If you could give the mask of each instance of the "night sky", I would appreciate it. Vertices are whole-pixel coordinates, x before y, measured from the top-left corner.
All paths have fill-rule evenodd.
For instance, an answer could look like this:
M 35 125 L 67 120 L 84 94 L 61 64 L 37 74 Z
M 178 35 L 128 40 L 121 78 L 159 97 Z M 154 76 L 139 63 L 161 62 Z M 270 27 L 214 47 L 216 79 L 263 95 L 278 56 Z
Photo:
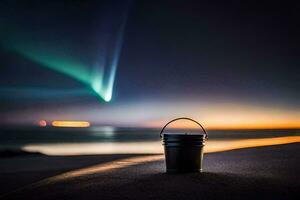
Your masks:
M 2 0 L 0 5 L 0 115 L 3 124 L 34 124 L 41 119 L 50 120 L 88 120 L 95 124 L 126 126 L 159 126 L 168 119 L 184 115 L 192 117 L 200 121 L 209 128 L 281 128 L 300 127 L 300 63 L 299 59 L 300 45 L 299 34 L 300 4 L 286 1 L 177 1 L 171 0 L 149 1 L 85 1 L 81 0 L 41 1 L 14 1 Z

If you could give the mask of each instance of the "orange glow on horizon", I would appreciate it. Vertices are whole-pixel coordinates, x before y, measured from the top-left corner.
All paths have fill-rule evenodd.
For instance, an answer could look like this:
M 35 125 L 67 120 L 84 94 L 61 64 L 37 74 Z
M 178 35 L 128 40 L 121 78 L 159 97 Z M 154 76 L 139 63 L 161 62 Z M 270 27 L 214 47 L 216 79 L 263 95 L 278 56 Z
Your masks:
M 90 127 L 90 123 L 86 121 L 53 121 L 52 124 L 52 126 L 57 127 L 71 127 L 75 128 L 86 127 Z
M 298 121 L 290 122 L 280 121 L 280 120 L 272 122 L 262 121 L 255 121 L 255 117 L 254 120 L 241 122 L 234 122 L 234 119 L 224 120 L 224 122 L 212 120 L 202 121 L 205 123 L 201 123 L 200 119 L 199 122 L 203 125 L 206 130 L 244 130 L 265 129 L 300 129 L 300 120 Z M 183 122 L 176 122 L 176 124 L 170 125 L 169 129 L 197 129 L 201 130 L 201 128 L 195 125 L 190 123 L 186 123 L 186 121 L 181 121 Z M 165 122 L 166 125 L 167 121 L 158 121 L 154 122 L 145 123 L 143 127 L 152 128 L 162 128 Z
M 169 121 L 177 117 L 182 117 L 182 116 L 191 118 L 197 121 L 203 125 L 205 129 L 215 130 L 217 129 L 221 130 L 244 129 L 300 129 L 300 111 L 295 108 L 295 109 L 286 110 L 282 108 L 276 107 L 259 106 L 244 104 L 222 103 L 218 104 L 211 103 L 200 105 L 190 103 L 192 104 L 186 106 L 179 104 L 177 105 L 178 111 L 162 118 L 157 118 L 150 121 L 144 121 L 143 127 L 160 128 Z M 169 128 L 187 128 L 191 129 L 196 128 L 195 124 L 189 122 L 185 120 L 180 120 L 175 123 Z M 169 106 L 174 108 L 176 104 Z

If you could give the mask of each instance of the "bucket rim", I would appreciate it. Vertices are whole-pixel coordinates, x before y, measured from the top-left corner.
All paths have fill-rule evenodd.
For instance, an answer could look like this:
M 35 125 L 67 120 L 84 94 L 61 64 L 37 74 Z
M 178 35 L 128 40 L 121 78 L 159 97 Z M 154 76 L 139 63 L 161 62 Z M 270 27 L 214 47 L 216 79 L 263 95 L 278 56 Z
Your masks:
M 191 136 L 195 136 L 196 134 L 196 136 L 200 135 L 204 136 L 202 135 L 207 135 L 203 133 L 197 133 L 193 132 L 187 133 L 176 133 L 164 132 L 166 133 L 162 133 L 162 135 L 172 135 L 179 136 L 177 135 Z

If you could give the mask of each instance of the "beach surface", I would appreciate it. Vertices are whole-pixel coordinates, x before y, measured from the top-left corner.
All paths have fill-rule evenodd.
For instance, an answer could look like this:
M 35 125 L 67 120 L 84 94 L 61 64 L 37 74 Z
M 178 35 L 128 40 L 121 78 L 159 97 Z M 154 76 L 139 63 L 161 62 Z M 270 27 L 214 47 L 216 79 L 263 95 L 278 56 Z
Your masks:
M 300 143 L 251 148 L 204 154 L 204 173 L 170 175 L 165 173 L 164 156 L 160 154 L 152 155 L 146 154 L 118 155 L 52 156 L 38 155 L 20 156 L 0 159 L 0 185 L 1 199 L 129 199 L 299 199 L 300 181 Z

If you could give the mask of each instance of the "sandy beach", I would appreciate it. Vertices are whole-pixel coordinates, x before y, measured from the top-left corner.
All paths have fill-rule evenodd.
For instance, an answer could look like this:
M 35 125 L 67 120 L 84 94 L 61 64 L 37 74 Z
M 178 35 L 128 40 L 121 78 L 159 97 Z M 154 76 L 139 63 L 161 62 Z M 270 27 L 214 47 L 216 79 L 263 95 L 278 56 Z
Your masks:
M 300 143 L 252 148 L 205 154 L 204 165 L 204 173 L 170 175 L 165 173 L 164 162 L 161 155 L 104 155 L 82 156 L 46 156 L 42 155 L 24 156 L 0 159 L 1 176 L 0 185 L 1 199 L 205 199 L 297 199 L 300 186 L 300 155 L 296 152 L 300 151 Z

